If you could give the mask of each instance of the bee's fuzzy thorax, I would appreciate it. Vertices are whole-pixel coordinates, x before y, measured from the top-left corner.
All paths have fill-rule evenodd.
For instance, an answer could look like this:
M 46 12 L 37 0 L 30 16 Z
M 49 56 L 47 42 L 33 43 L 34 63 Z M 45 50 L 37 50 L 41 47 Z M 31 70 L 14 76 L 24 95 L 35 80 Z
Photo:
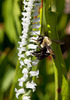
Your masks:
M 52 42 L 47 36 L 45 36 L 41 45 L 41 47 L 45 47 L 45 45 L 49 46 L 53 43 Z

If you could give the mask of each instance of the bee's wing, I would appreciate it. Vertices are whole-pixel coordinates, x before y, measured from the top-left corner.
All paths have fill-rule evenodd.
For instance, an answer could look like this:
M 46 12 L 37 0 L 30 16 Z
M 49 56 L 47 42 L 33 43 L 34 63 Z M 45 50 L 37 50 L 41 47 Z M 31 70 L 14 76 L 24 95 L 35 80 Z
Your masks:
M 64 41 L 58 40 L 53 39 L 52 42 L 55 42 L 62 45 L 63 43 L 64 45 Z
M 47 47 L 47 48 L 54 59 L 56 58 L 55 54 L 50 46 Z

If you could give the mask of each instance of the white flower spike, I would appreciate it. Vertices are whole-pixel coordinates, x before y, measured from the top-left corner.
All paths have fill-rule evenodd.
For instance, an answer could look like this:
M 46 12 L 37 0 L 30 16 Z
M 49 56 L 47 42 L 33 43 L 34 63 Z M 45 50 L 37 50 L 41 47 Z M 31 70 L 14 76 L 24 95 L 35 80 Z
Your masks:
M 36 57 L 33 61 L 32 57 L 33 59 L 33 55 L 32 52 L 34 52 L 38 46 L 36 43 L 37 42 L 33 40 L 35 39 L 36 41 L 38 37 L 39 34 L 40 36 L 40 26 L 41 28 L 40 21 L 40 17 L 38 16 L 39 14 L 39 8 L 41 5 L 41 0 L 25 0 L 23 1 L 24 7 L 24 11 L 22 13 L 23 17 L 22 20 L 22 24 L 21 22 L 23 30 L 22 31 L 22 36 L 20 36 L 21 41 L 18 42 L 19 46 L 17 49 L 18 49 L 18 52 L 19 66 L 20 64 L 19 69 L 20 67 L 22 71 L 21 72 L 22 77 L 19 77 L 18 79 L 18 83 L 19 89 L 16 89 L 15 87 L 16 97 L 18 100 L 19 96 L 22 96 L 22 100 L 31 100 L 30 92 L 31 94 L 33 90 L 33 93 L 36 89 L 37 84 L 33 82 L 34 81 L 29 79 L 34 79 L 31 77 L 35 77 L 38 78 L 39 72 L 39 70 L 35 71 L 37 70 L 33 71 L 32 68 L 37 66 L 39 61 L 38 59 L 37 61 Z

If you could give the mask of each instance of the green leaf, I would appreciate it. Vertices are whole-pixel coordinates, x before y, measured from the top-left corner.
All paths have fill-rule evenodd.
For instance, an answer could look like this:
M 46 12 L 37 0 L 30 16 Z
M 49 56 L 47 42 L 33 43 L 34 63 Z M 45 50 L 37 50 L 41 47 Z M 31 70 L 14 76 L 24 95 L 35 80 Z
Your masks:
M 4 93 L 1 91 L 0 92 L 0 100 L 3 100 Z
M 16 44 L 17 40 L 17 36 L 14 22 L 13 9 L 13 0 L 5 0 L 3 6 L 3 13 L 5 25 L 5 30 L 8 37 L 12 43 L 15 42 Z
M 4 92 L 10 87 L 12 80 L 14 76 L 14 69 L 10 67 L 10 65 L 7 66 L 9 67 L 5 74 L 3 79 L 2 84 L 1 90 Z
M 4 33 L 3 29 L 0 28 L 0 43 L 2 43 L 4 39 Z
M 23 76 L 22 71 L 21 67 L 20 69 L 19 66 L 19 60 L 18 60 L 16 68 L 15 76 L 13 82 L 10 93 L 10 95 L 9 99 L 12 100 L 17 100 L 16 96 L 15 95 L 15 90 L 14 92 L 15 88 L 19 88 L 18 83 L 18 78 L 22 76 Z M 18 100 L 21 100 L 23 99 L 20 99 L 20 96 Z M 19 69 L 19 70 L 18 71 L 18 69 Z
M 53 2 L 53 0 L 43 0 L 45 1 L 46 9 L 47 10 L 50 8 Z
M 69 88 L 67 78 L 67 74 L 64 62 L 63 60 L 61 51 L 60 46 L 59 44 L 53 43 L 52 46 L 54 53 L 55 51 L 56 58 L 53 62 L 55 75 L 55 100 L 69 100 Z M 57 14 L 52 12 L 47 12 L 46 15 L 46 20 L 48 24 L 49 28 L 48 26 L 48 31 L 50 31 L 50 33 L 48 34 L 51 40 L 52 39 L 59 39 L 57 32 L 56 25 L 57 27 Z
M 21 11 L 18 4 L 20 4 L 21 1 L 17 0 L 14 0 L 13 7 L 14 11 L 13 9 L 13 14 L 15 26 L 19 36 L 20 34 L 21 36 L 21 27 L 20 18 L 19 18 L 21 14 Z M 19 1 L 19 2 L 18 3 L 18 1 Z
M 65 0 L 55 0 L 56 4 L 56 10 L 59 14 L 59 16 L 63 13 L 65 4 Z

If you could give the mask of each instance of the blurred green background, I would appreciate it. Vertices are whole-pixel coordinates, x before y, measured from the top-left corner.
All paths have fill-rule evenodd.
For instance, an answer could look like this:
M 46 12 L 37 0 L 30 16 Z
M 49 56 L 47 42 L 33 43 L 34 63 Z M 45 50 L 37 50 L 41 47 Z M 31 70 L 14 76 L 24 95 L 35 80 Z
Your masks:
M 9 96 L 11 87 L 15 73 L 16 66 L 18 58 L 17 53 L 18 53 L 17 49 L 19 37 L 21 34 L 22 29 L 21 22 L 21 17 L 22 19 L 21 13 L 23 8 L 22 4 L 22 0 L 0 0 L 0 100 L 9 100 Z M 42 4 L 46 7 L 42 10 L 46 9 L 50 10 L 50 7 L 52 11 L 57 11 L 58 15 L 57 25 L 57 29 L 59 36 L 60 40 L 62 40 L 66 43 L 65 44 L 61 46 L 61 48 L 62 52 L 66 67 L 67 71 L 67 76 L 69 84 L 69 88 L 70 86 L 70 0 L 49 0 L 50 2 L 47 0 L 45 5 L 44 4 Z M 40 73 L 39 78 L 37 84 L 38 84 L 37 89 L 37 90 L 33 95 L 33 99 L 36 100 L 54 100 L 55 93 L 54 92 L 55 85 L 54 82 L 54 71 L 52 61 L 53 60 L 49 57 L 45 59 L 41 61 L 40 60 L 39 67 Z M 45 14 L 43 14 L 43 18 L 42 29 L 43 33 L 46 34 L 46 27 Z M 50 5 L 49 9 L 46 5 Z

